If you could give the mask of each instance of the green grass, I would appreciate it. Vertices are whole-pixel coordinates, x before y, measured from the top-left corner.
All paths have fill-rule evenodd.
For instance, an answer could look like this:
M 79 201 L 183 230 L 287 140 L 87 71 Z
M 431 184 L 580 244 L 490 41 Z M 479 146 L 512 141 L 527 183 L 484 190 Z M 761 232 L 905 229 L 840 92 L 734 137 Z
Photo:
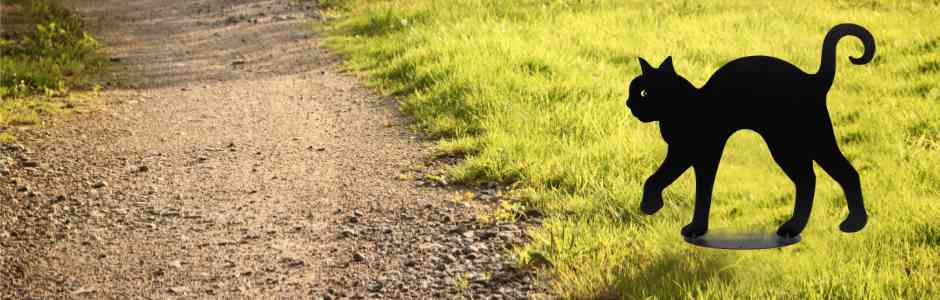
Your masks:
M 100 45 L 94 38 L 82 30 L 82 23 L 80 19 L 61 6 L 58 1 L 46 0 L 4 0 L 3 20 L 4 24 L 3 32 L 12 39 L 0 38 L 0 127 L 41 124 L 43 115 L 56 112 L 64 112 L 63 108 L 72 106 L 66 98 L 74 91 L 83 91 L 97 89 L 92 76 L 102 68 L 104 59 Z M 11 138 L 9 131 L 4 130 L 0 135 L 0 140 L 7 140 Z
M 416 0 L 408 1 L 331 1 L 332 13 L 342 19 L 326 26 L 330 46 L 347 56 L 348 66 L 367 75 L 371 85 L 400 99 L 404 111 L 416 117 L 418 127 L 441 140 L 440 150 L 467 156 L 450 174 L 465 183 L 493 180 L 514 184 L 524 206 L 537 208 L 547 215 L 543 226 L 531 231 L 532 242 L 515 251 L 523 262 L 540 266 L 554 293 L 563 298 L 680 298 L 839 299 L 924 298 L 940 294 L 940 131 L 940 5 L 935 1 L 786 1 L 769 4 L 757 1 L 700 1 Z M 699 87 L 721 64 L 740 56 L 761 54 L 783 58 L 812 73 L 818 68 L 823 37 L 833 25 L 844 22 L 861 23 L 875 35 L 878 48 L 875 61 L 862 67 L 849 64 L 846 56 L 860 54 L 861 44 L 850 38 L 840 44 L 837 76 L 827 102 L 844 152 L 860 172 L 871 219 L 868 227 L 858 234 L 843 234 L 836 228 L 847 212 L 844 197 L 837 184 L 820 170 L 814 212 L 801 244 L 777 250 L 740 252 L 701 249 L 683 243 L 678 230 L 691 219 L 694 179 L 689 172 L 665 192 L 666 206 L 657 216 L 643 216 L 638 209 L 642 183 L 658 165 L 666 152 L 656 124 L 640 124 L 624 107 L 628 82 L 639 73 L 637 55 L 656 63 L 671 54 L 679 72 Z M 792 212 L 793 186 L 773 162 L 762 139 L 752 132 L 741 132 L 732 137 L 723 158 L 716 184 L 711 228 L 772 231 Z

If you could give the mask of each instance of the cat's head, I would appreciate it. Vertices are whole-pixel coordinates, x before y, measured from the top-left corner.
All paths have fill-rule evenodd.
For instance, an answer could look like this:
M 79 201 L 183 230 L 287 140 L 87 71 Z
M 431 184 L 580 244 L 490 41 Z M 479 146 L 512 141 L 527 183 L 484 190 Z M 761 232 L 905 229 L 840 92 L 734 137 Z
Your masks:
M 677 74 L 673 66 L 671 57 L 667 57 L 658 68 L 653 68 L 644 58 L 639 58 L 642 74 L 632 80 L 629 87 L 629 94 L 626 104 L 636 118 L 643 122 L 661 121 L 670 111 L 682 108 L 675 106 L 683 104 L 678 100 L 689 96 L 689 88 L 693 88 L 689 82 Z

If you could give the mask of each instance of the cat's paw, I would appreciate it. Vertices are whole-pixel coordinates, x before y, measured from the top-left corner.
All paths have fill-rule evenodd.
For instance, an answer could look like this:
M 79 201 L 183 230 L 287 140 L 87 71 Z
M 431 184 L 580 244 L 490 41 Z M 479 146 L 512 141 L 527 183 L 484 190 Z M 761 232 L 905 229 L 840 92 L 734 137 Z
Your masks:
M 867 214 L 849 214 L 849 216 L 841 223 L 839 227 L 841 231 L 848 233 L 857 232 L 864 228 L 867 223 Z
M 704 235 L 708 230 L 707 224 L 697 224 L 693 222 L 687 225 L 682 228 L 681 232 L 684 237 L 693 238 L 699 237 Z
M 788 238 L 797 236 L 805 229 L 806 223 L 805 221 L 800 221 L 792 219 L 786 222 L 778 228 L 777 233 L 778 236 Z
M 655 214 L 657 212 L 664 206 L 663 200 L 661 196 L 645 196 L 641 202 L 641 206 L 640 207 L 642 212 L 649 215 Z

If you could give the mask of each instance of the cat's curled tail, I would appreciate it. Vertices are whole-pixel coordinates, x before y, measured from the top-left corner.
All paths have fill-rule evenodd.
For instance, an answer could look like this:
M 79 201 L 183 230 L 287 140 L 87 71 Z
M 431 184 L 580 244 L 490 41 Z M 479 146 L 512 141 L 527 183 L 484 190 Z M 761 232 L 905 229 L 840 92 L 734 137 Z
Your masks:
M 870 62 L 874 56 L 875 52 L 875 43 L 872 34 L 866 29 L 859 25 L 847 23 L 843 23 L 835 26 L 827 34 L 823 43 L 821 63 L 818 72 L 815 74 L 827 90 L 832 85 L 835 75 L 836 62 L 835 60 L 837 44 L 842 37 L 849 36 L 853 36 L 861 40 L 864 46 L 864 54 L 860 57 L 849 57 L 850 61 L 856 65 L 861 65 Z

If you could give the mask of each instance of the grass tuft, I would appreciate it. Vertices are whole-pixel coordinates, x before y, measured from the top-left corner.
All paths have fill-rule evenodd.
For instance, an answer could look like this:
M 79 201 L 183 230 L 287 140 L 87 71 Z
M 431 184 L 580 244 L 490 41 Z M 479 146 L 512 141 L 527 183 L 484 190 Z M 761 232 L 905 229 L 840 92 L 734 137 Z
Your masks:
M 92 79 L 94 73 L 100 70 L 104 62 L 101 46 L 92 36 L 82 30 L 82 21 L 57 2 L 48 0 L 9 0 L 1 6 L 4 22 L 3 27 L 0 31 L 0 103 L 0 126 L 3 130 L 3 140 L 13 139 L 7 127 L 29 126 L 42 124 L 44 116 L 64 112 L 73 107 L 75 102 L 70 95 L 74 91 L 96 91 L 100 88 Z

